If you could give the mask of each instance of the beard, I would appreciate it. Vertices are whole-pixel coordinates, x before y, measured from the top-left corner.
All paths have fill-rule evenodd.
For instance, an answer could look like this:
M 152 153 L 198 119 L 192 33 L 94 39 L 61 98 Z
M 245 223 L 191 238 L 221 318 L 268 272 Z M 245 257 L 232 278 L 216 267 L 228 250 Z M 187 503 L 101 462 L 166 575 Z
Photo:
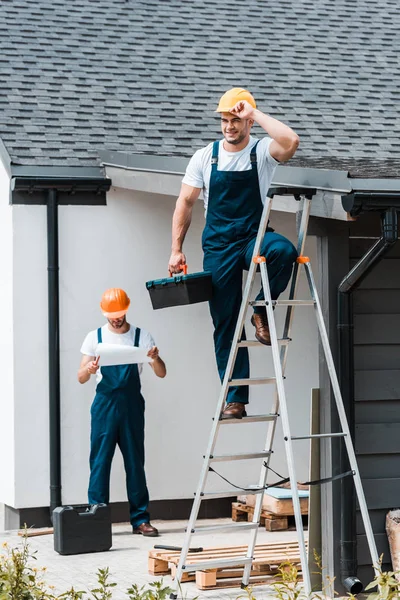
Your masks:
M 124 315 L 122 318 L 118 319 L 108 319 L 108 321 L 112 328 L 116 329 L 120 329 L 124 325 L 126 321 L 126 317 Z
M 225 134 L 225 139 L 229 144 L 233 145 L 237 145 L 239 144 L 245 139 L 246 135 L 244 132 L 237 134 L 237 136 L 235 139 L 231 140 L 227 139 L 228 135 L 229 134 Z

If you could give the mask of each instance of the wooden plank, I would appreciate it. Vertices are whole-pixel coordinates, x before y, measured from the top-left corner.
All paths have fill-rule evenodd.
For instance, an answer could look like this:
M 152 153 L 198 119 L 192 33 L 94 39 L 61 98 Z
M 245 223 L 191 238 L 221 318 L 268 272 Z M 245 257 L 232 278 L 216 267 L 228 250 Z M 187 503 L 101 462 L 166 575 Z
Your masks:
M 394 258 L 393 259 L 385 258 L 370 272 L 360 286 L 359 289 L 400 289 L 400 259 Z M 352 268 L 355 265 L 357 261 L 351 259 L 350 264 Z
M 358 345 L 354 347 L 354 366 L 355 370 L 364 371 L 371 370 L 389 370 L 399 368 L 400 362 L 400 342 L 398 345 L 390 344 L 385 345 L 383 344 L 376 345 L 372 344 L 368 345 Z M 399 307 L 400 305 L 400 297 L 399 299 Z
M 353 293 L 353 306 L 354 314 L 395 314 L 399 312 L 400 290 L 396 289 L 374 289 L 370 290 L 358 290 Z
M 363 479 L 363 485 L 367 504 L 369 509 L 379 509 L 383 508 L 388 510 L 399 505 L 400 497 L 400 478 L 382 478 L 380 479 Z
M 355 371 L 355 401 L 400 400 L 400 369 L 395 370 L 381 370 L 359 371 Z
M 54 532 L 53 528 L 37 528 L 39 529 L 34 529 L 20 530 L 18 533 L 19 536 L 24 537 L 32 537 L 36 536 L 49 535 L 54 533 Z
M 399 334 L 400 328 L 400 314 L 361 314 L 354 316 L 354 344 L 366 344 L 370 345 L 377 344 L 400 344 Z

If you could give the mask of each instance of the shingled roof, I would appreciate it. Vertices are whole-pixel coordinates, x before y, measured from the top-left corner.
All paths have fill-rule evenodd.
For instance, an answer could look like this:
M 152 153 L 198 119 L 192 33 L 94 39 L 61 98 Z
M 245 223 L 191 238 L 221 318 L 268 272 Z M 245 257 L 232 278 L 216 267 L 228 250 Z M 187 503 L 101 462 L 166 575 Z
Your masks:
M 349 169 L 353 175 L 374 176 L 396 176 L 400 165 L 400 73 L 398 68 L 400 17 L 397 0 L 230 0 L 52 0 L 2 0 L 0 14 L 0 136 L 14 164 L 91 166 L 100 164 L 99 149 L 173 156 L 187 156 L 219 135 L 219 124 L 213 113 L 218 97 L 228 88 L 241 85 L 253 91 L 261 109 L 291 125 L 301 137 L 301 147 L 290 165 Z

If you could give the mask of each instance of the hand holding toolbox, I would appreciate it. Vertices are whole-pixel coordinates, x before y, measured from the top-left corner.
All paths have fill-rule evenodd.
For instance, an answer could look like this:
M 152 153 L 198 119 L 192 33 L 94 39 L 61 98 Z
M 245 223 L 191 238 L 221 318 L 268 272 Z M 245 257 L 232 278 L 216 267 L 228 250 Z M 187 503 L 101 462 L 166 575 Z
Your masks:
M 212 278 L 210 272 L 200 272 L 191 274 L 187 274 L 187 265 L 182 265 L 183 273 L 166 278 L 146 282 L 146 287 L 149 292 L 153 309 L 157 309 L 175 306 L 191 304 L 208 301 L 212 298 Z

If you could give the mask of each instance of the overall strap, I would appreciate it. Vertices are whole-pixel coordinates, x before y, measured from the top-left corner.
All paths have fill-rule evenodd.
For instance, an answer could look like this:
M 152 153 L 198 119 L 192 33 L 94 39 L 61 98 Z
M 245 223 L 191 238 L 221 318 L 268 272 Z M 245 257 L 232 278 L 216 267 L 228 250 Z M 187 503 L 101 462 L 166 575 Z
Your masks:
M 250 159 L 252 170 L 257 169 L 257 156 L 256 151 L 259 140 L 257 140 L 257 141 L 253 146 L 250 153 Z
M 212 169 L 215 170 L 216 170 L 218 165 L 219 145 L 219 141 L 215 141 L 213 144 L 212 155 L 211 161 Z
M 97 337 L 98 343 L 102 343 L 102 332 L 101 328 L 102 327 L 98 328 L 97 333 Z
M 134 345 L 135 347 L 139 347 L 140 334 L 141 332 L 140 328 L 137 327 L 135 332 Z

